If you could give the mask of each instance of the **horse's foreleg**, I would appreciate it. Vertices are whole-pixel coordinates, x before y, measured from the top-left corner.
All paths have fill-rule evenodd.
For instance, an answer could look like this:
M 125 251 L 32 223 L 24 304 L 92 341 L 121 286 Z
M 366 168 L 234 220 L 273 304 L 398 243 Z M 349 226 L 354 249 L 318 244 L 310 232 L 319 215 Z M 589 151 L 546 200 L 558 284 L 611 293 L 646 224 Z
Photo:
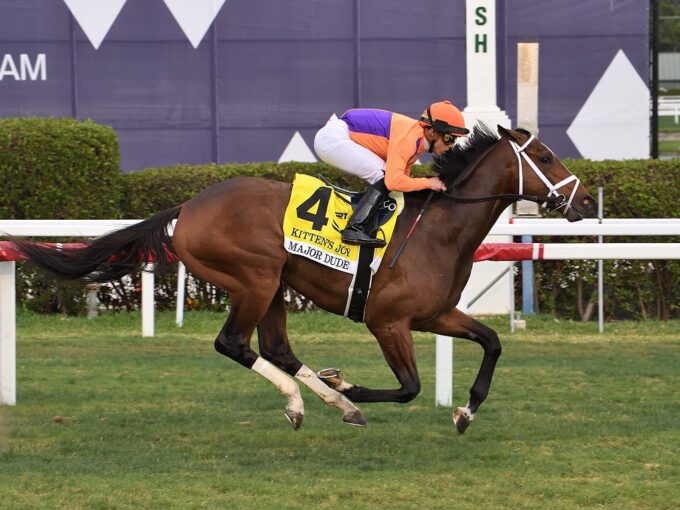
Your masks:
M 409 327 L 405 324 L 392 323 L 386 325 L 368 326 L 376 337 L 386 360 L 400 384 L 399 389 L 371 389 L 357 385 L 353 385 L 341 380 L 328 382 L 354 402 L 394 402 L 405 403 L 414 399 L 420 393 L 420 382 L 416 364 L 413 340 Z M 328 374 L 334 369 L 327 369 Z
M 457 408 L 454 414 L 453 419 L 459 433 L 465 432 L 482 402 L 487 398 L 497 361 L 502 350 L 498 336 L 495 331 L 455 308 L 448 312 L 427 323 L 414 325 L 414 329 L 442 335 L 468 339 L 480 344 L 484 352 L 482 362 L 476 378 L 470 390 L 470 399 L 466 406 Z
M 355 425 L 365 425 L 366 422 L 358 408 L 342 394 L 323 383 L 313 371 L 299 361 L 293 352 L 287 336 L 286 325 L 286 314 L 282 287 L 280 287 L 273 299 L 262 321 L 257 326 L 260 351 L 261 356 L 300 381 L 308 387 L 328 405 L 336 407 L 342 411 L 344 422 Z

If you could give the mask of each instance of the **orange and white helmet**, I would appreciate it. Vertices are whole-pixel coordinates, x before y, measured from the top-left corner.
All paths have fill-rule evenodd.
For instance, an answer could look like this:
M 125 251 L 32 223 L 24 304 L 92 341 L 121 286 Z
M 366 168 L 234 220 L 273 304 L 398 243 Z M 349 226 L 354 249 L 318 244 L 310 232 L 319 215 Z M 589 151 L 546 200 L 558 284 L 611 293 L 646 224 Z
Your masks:
M 463 116 L 459 109 L 447 100 L 436 102 L 430 105 L 422 114 L 420 118 L 420 124 L 423 126 L 429 126 L 439 133 L 454 136 L 464 136 L 469 134 L 469 130 L 465 128 L 465 121 Z

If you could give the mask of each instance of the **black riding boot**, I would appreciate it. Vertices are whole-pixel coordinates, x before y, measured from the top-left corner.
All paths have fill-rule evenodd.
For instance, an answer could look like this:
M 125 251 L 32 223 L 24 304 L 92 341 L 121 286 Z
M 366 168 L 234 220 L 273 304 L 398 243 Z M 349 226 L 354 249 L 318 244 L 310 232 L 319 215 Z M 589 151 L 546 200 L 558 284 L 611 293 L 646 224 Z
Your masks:
M 367 230 L 370 226 L 371 221 L 388 192 L 384 184 L 384 180 L 381 180 L 369 186 L 360 200 L 355 211 L 349 221 L 347 227 L 341 233 L 343 242 L 351 244 L 373 247 L 377 248 L 385 246 L 385 241 L 381 239 L 372 238 Z

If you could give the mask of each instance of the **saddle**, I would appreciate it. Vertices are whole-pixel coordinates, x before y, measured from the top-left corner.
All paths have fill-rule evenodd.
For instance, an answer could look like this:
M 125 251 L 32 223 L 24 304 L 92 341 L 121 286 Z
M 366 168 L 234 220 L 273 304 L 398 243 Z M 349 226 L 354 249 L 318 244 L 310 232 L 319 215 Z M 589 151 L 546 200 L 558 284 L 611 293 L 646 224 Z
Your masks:
M 336 270 L 351 274 L 353 278 L 348 290 L 348 299 L 345 315 L 357 321 L 363 321 L 363 313 L 370 288 L 372 277 L 378 270 L 387 246 L 380 248 L 371 248 L 343 243 L 340 232 L 345 228 L 354 208 L 360 200 L 362 193 L 344 189 L 330 182 L 324 177 L 318 178 L 302 174 L 296 174 L 291 192 L 291 196 L 284 218 L 284 247 L 289 253 L 306 258 Z M 372 227 L 388 244 L 395 226 L 397 217 L 403 206 L 403 193 L 393 193 L 384 202 L 375 219 L 375 223 Z

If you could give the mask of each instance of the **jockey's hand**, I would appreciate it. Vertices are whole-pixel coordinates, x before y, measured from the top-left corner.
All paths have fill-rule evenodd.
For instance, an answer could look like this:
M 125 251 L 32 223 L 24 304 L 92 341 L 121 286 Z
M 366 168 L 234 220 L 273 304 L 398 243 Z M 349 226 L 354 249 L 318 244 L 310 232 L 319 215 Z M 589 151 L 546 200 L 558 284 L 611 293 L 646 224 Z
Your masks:
M 435 191 L 446 191 L 446 188 L 447 189 L 445 185 L 439 177 L 432 177 L 428 178 L 430 185 L 429 189 Z

